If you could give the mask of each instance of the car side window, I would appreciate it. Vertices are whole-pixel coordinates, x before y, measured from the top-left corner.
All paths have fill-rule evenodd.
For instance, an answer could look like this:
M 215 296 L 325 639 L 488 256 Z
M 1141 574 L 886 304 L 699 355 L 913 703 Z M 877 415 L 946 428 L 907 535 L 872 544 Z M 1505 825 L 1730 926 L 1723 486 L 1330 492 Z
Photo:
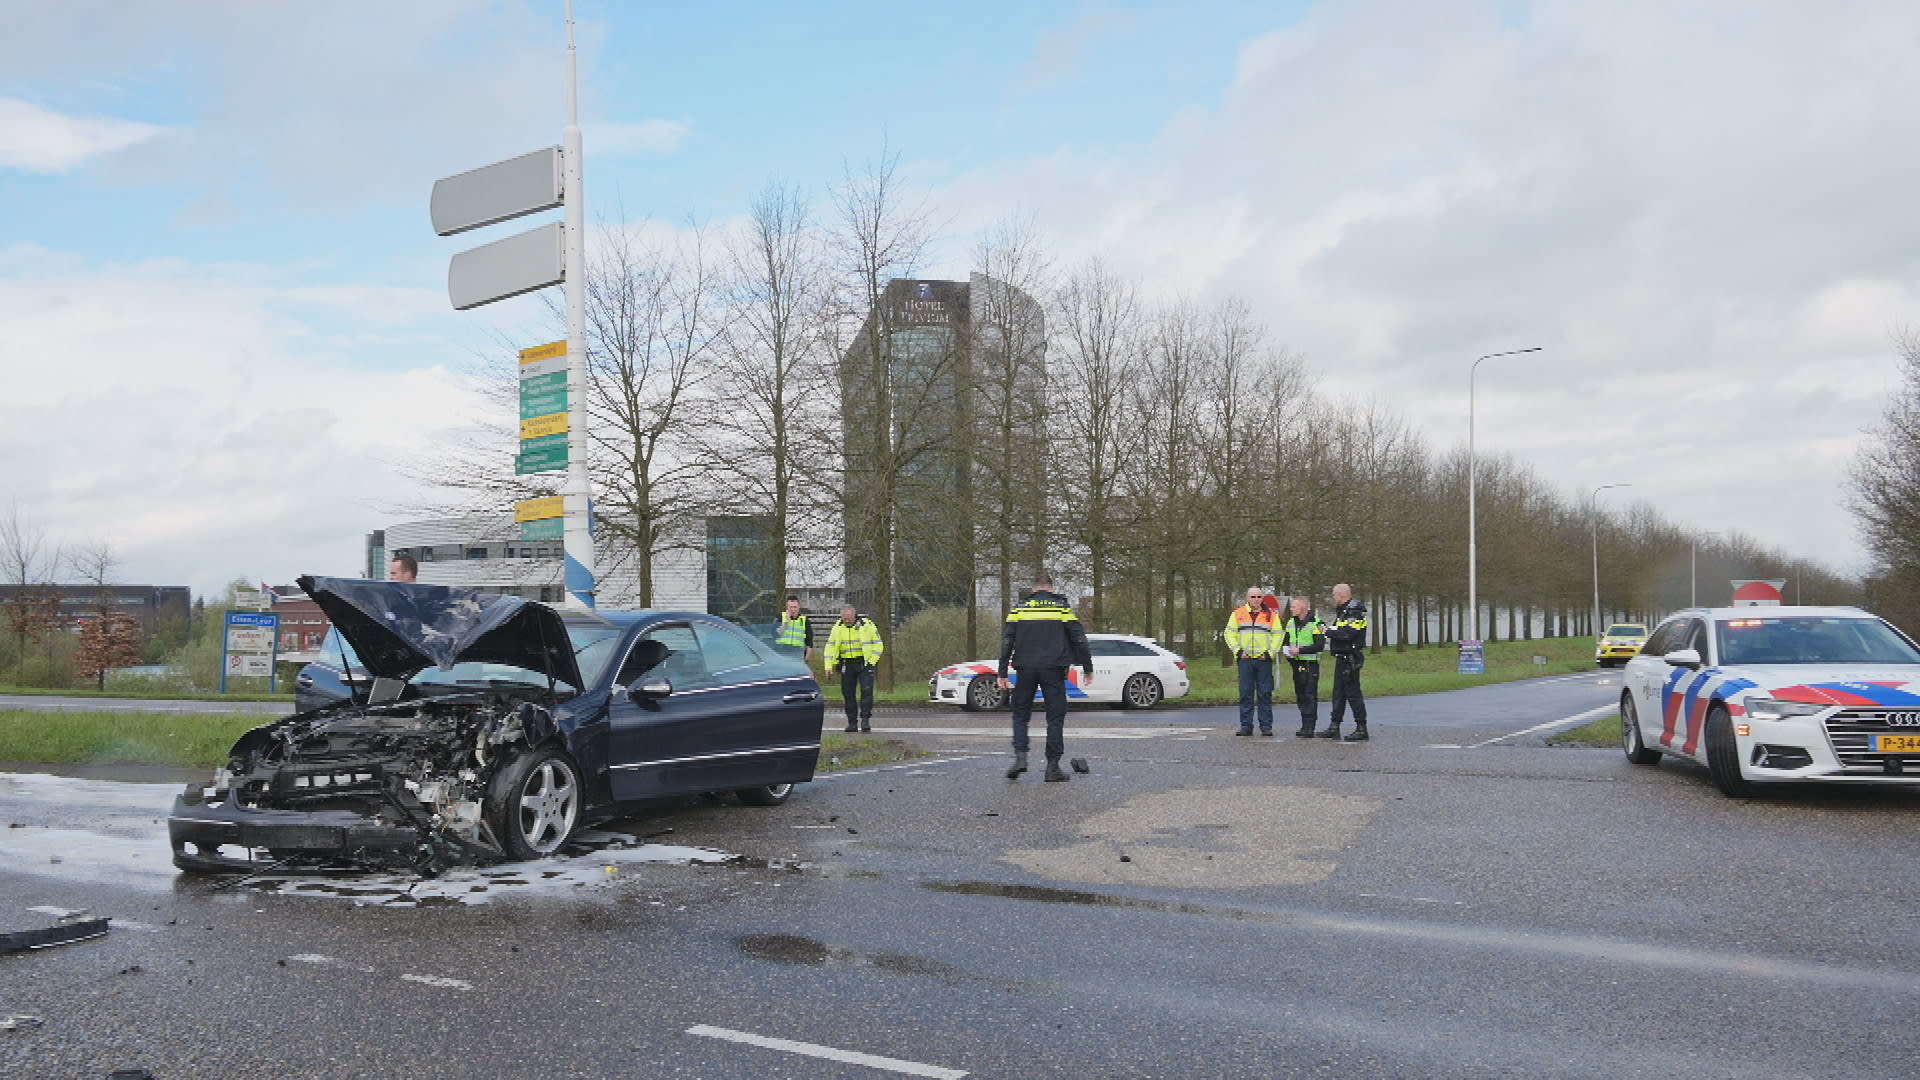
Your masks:
M 695 633 L 708 669 L 715 685 L 729 685 L 751 681 L 762 676 L 762 672 L 755 670 L 764 662 L 762 656 L 739 631 L 720 625 L 702 623 L 695 626 Z
M 1128 656 L 1158 656 L 1155 651 L 1142 643 L 1129 641 L 1118 641 L 1111 643 L 1116 646 L 1115 655 Z
M 1711 657 L 1708 628 L 1703 620 L 1689 620 L 1689 628 L 1686 636 L 1679 648 L 1693 649 L 1702 659 L 1703 663 L 1710 661 Z
M 1091 639 L 1088 643 L 1090 655 L 1094 657 L 1106 657 L 1123 655 L 1120 646 L 1124 643 L 1106 639 Z
M 1648 656 L 1664 656 L 1671 648 L 1678 631 L 1685 623 L 1681 621 L 1675 621 L 1659 627 L 1642 647 L 1641 654 Z
M 643 677 L 665 678 L 671 682 L 676 692 L 713 686 L 714 682 L 693 629 L 689 624 L 680 623 L 656 627 L 646 631 L 634 645 L 622 667 L 617 681 L 622 685 L 630 685 Z

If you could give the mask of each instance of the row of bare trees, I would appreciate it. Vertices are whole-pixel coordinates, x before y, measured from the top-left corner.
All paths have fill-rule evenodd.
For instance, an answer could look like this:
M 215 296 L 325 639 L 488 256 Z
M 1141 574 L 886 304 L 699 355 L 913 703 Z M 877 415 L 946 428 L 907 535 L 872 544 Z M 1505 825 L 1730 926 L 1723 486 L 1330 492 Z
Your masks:
M 50 540 L 44 527 L 23 517 L 15 504 L 0 521 L 0 618 L 12 647 L 15 683 L 26 684 L 28 660 L 36 648 L 45 650 L 45 667 L 52 669 L 60 634 L 69 623 L 56 584 L 80 584 L 93 588 L 95 602 L 89 618 L 80 624 L 74 672 L 104 688 L 105 672 L 141 661 L 143 637 L 138 619 L 112 610 L 109 591 L 120 561 L 108 544 L 65 546 Z
M 1323 597 L 1333 581 L 1349 581 L 1374 605 L 1379 644 L 1417 645 L 1471 636 L 1476 620 L 1465 611 L 1467 459 L 1462 449 L 1437 450 L 1401 419 L 1372 403 L 1333 400 L 1315 390 L 1303 364 L 1242 301 L 1163 300 L 1095 260 L 1063 268 L 1050 258 L 1031 221 L 1009 220 L 987 230 L 974 247 L 967 291 L 919 281 L 930 243 L 929 214 L 903 200 L 890 158 L 846 177 L 820 211 L 793 187 L 769 187 L 738 230 L 607 228 L 592 247 L 588 300 L 591 464 L 599 506 L 601 574 L 630 562 L 643 606 L 655 603 L 658 560 L 702 539 L 712 515 L 759 516 L 772 545 L 762 592 L 768 614 L 792 585 L 844 584 L 863 609 L 899 620 L 931 606 L 965 606 L 967 655 L 990 649 L 1002 615 L 1041 565 L 1083 590 L 1094 627 L 1133 631 L 1203 647 L 1238 591 L 1255 581 Z M 1598 544 L 1605 617 L 1648 617 L 1694 602 L 1721 602 L 1733 577 L 1789 578 L 1790 599 L 1855 602 L 1858 584 L 1735 536 L 1691 534 L 1643 504 L 1597 516 L 1510 457 L 1479 459 L 1480 625 L 1494 638 L 1593 633 L 1593 544 Z M 427 475 L 491 511 L 552 489 L 553 474 L 509 481 L 510 435 L 475 445 Z
M 1906 628 L 1920 628 L 1920 332 L 1909 330 L 1895 340 L 1902 366 L 1902 385 L 1887 406 L 1881 420 L 1856 455 L 1850 478 L 1851 506 L 1864 543 L 1875 563 L 1865 585 L 1876 609 Z

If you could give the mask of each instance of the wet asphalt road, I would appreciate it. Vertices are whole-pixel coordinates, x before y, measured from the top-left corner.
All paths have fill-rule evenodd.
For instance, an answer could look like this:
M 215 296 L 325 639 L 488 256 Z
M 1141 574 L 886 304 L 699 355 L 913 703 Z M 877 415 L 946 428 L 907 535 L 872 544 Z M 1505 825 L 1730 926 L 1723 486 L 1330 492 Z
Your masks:
M 45 866 L 0 866 L 0 909 L 7 927 L 45 922 L 32 908 L 84 908 L 118 917 L 107 939 L 0 960 L 0 1015 L 37 1015 L 40 1027 L 0 1033 L 0 1076 L 103 1077 L 114 1067 L 143 1066 L 159 1077 L 768 1077 L 1001 1076 L 1150 1077 L 1889 1077 L 1915 1074 L 1903 1039 L 1920 996 L 1920 949 L 1914 943 L 1920 795 L 1888 790 L 1797 791 L 1756 803 L 1724 800 L 1693 766 L 1630 767 L 1616 750 L 1548 749 L 1530 728 L 1604 707 L 1618 691 L 1617 676 L 1582 676 L 1376 703 L 1371 744 L 1232 737 L 1232 710 L 1075 711 L 1068 751 L 1090 757 L 1093 772 L 1066 785 L 1004 780 L 1004 717 L 901 711 L 876 725 L 937 752 L 929 760 L 821 780 L 772 811 L 695 800 L 655 809 L 622 827 L 744 856 L 716 865 L 628 865 L 564 892 L 412 907 L 233 888 L 146 870 L 88 880 Z M 151 788 L 134 788 L 95 828 L 133 832 Z M 0 797 L 0 817 L 33 829 L 61 815 Z M 808 1052 L 879 1055 L 881 1063 L 808 1056 Z

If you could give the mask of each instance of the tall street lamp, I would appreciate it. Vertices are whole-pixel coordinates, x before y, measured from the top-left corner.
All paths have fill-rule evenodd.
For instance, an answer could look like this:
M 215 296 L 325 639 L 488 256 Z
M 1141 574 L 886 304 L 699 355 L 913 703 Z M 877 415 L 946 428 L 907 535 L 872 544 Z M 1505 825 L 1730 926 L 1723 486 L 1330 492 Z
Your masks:
M 1481 355 L 1470 368 L 1469 424 L 1469 609 L 1471 613 L 1468 638 L 1480 641 L 1477 599 L 1477 554 L 1475 420 L 1474 416 L 1475 380 L 1478 364 L 1487 359 L 1542 351 L 1540 346 Z
M 1598 494 L 1605 490 L 1632 486 L 1632 483 L 1616 483 L 1597 486 L 1589 496 L 1589 513 L 1592 526 L 1593 544 L 1593 555 L 1594 611 L 1593 628 L 1597 640 L 1601 635 L 1601 628 L 1597 547 L 1597 529 L 1598 521 L 1595 503 Z

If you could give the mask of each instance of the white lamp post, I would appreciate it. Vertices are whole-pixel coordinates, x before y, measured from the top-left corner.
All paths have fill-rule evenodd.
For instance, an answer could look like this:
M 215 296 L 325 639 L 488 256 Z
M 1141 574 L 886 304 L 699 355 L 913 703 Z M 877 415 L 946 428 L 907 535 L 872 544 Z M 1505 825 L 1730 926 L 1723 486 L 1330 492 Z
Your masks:
M 1602 636 L 1601 626 L 1597 548 L 1597 527 L 1598 521 L 1595 503 L 1600 492 L 1609 489 L 1633 486 L 1629 483 L 1616 483 L 1597 486 L 1589 496 L 1589 513 L 1592 526 L 1593 546 L 1594 619 L 1593 626 L 1596 639 Z
M 1469 599 L 1470 620 L 1468 637 L 1473 640 L 1480 640 L 1477 599 L 1477 554 L 1475 420 L 1474 416 L 1475 380 L 1479 363 L 1487 359 L 1541 351 L 1541 346 L 1482 355 L 1476 359 L 1470 369 L 1469 426 Z

